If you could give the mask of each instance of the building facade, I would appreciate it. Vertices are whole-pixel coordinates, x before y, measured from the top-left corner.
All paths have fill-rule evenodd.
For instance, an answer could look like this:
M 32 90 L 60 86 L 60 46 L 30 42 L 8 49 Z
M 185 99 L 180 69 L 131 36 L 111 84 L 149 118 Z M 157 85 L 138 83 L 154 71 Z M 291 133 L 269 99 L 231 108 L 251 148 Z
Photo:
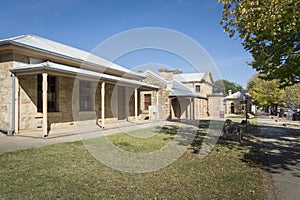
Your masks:
M 158 114 L 160 118 L 162 117 L 165 119 L 199 119 L 211 116 L 209 115 L 209 107 L 208 103 L 209 96 L 212 92 L 213 81 L 210 72 L 202 73 L 178 74 L 174 74 L 174 71 L 163 71 L 158 74 L 148 70 L 143 73 L 146 78 L 144 81 L 149 84 L 154 85 L 160 88 L 157 94 L 158 94 L 157 99 L 153 98 L 151 100 L 151 105 L 156 105 L 155 102 L 157 100 L 159 107 L 154 109 Z M 152 111 L 146 106 L 141 105 L 141 111 L 145 117 L 149 117 L 153 115 Z M 154 97 L 154 94 L 150 92 L 143 93 L 141 103 L 148 97 Z
M 142 82 L 144 77 L 134 72 L 105 60 L 101 58 L 63 44 L 33 35 L 24 35 L 0 41 L 0 100 L 1 104 L 0 111 L 0 127 L 2 132 L 11 132 L 34 131 L 41 130 L 46 136 L 51 128 L 71 126 L 76 122 L 99 124 L 99 126 L 104 127 L 106 123 L 113 122 L 119 120 L 138 120 L 139 108 L 139 96 L 141 91 L 157 91 L 158 87 Z
M 252 104 L 250 100 L 250 96 L 249 94 L 238 91 L 238 92 L 232 94 L 231 90 L 228 91 L 229 95 L 225 97 L 225 101 L 226 113 L 227 115 L 234 114 L 245 114 L 247 110 L 247 112 L 250 112 L 251 110 L 251 106 Z
M 221 109 L 217 105 L 215 96 L 211 97 L 213 80 L 210 72 L 202 73 L 176 74 L 172 71 L 166 71 L 158 74 L 148 70 L 141 74 L 132 71 L 89 53 L 54 41 L 33 35 L 28 34 L 0 41 L 0 131 L 10 133 L 17 133 L 31 131 L 40 131 L 45 137 L 53 128 L 63 128 L 72 126 L 76 123 L 81 124 L 95 124 L 104 129 L 106 124 L 124 120 L 136 122 L 140 120 L 197 119 L 208 117 L 220 112 L 215 109 Z

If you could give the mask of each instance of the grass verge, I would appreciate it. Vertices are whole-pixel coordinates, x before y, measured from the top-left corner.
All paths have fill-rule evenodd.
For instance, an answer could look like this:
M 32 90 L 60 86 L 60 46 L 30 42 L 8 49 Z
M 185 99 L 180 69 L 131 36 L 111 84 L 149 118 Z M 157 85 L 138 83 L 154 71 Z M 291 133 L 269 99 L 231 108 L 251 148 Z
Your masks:
M 256 154 L 250 146 L 231 143 L 218 144 L 208 156 L 202 159 L 190 149 L 182 156 L 172 164 L 162 169 L 150 173 L 132 174 L 117 171 L 106 166 L 91 156 L 85 147 L 81 142 L 73 142 L 53 145 L 45 147 L 0 154 L 0 199 L 125 199 L 266 199 L 259 162 Z M 168 128 L 160 131 L 154 136 L 147 138 L 137 138 L 122 133 L 114 135 L 108 137 L 113 143 L 127 151 L 138 152 L 149 152 L 160 148 L 174 138 L 174 131 Z M 204 134 L 198 134 L 195 140 L 201 138 Z M 150 130 L 140 130 L 141 135 Z M 195 144 L 200 145 L 200 141 Z

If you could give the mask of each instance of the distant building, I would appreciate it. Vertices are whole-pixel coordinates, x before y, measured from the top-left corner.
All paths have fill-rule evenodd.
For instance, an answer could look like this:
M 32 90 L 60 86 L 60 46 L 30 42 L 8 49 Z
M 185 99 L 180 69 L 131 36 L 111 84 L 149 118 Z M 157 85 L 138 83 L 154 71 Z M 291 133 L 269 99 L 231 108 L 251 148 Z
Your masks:
M 250 94 L 241 92 L 239 91 L 235 93 L 233 93 L 233 95 L 231 90 L 228 91 L 229 95 L 225 97 L 224 102 L 225 100 L 225 113 L 228 114 L 245 114 L 246 112 L 246 107 L 248 112 L 251 112 L 251 106 L 252 104 L 250 100 L 251 97 Z
M 223 95 L 212 95 L 213 80 L 210 72 L 200 73 L 190 73 L 174 74 L 173 71 L 161 72 L 157 74 L 147 69 L 143 74 L 146 78 L 144 81 L 149 84 L 154 85 L 160 88 L 156 99 L 153 92 L 142 92 L 141 102 L 144 102 L 144 106 L 141 104 L 141 113 L 143 118 L 147 118 L 154 114 L 149 111 L 147 106 L 151 100 L 151 105 L 155 105 L 155 98 L 158 103 L 158 111 L 160 118 L 171 119 L 199 119 L 211 116 L 219 116 L 220 110 L 224 111 L 223 107 Z

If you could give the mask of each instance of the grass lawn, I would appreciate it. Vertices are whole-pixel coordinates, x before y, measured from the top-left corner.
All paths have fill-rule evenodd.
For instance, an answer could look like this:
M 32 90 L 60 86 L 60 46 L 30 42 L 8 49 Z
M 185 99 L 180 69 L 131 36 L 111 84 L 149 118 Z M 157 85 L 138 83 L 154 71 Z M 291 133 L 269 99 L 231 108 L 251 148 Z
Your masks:
M 241 121 L 246 119 L 244 118 L 246 117 L 237 115 L 235 116 L 230 116 L 226 118 L 233 120 L 232 121 L 239 126 L 244 134 L 248 134 L 257 135 L 258 133 L 258 122 L 257 117 L 256 117 L 249 119 L 248 120 L 250 124 L 250 125 L 247 126 L 247 130 L 246 131 L 246 126 L 245 124 L 241 124 Z
M 194 150 L 199 142 L 194 143 L 180 158 L 170 165 L 157 171 L 139 174 L 131 174 L 111 169 L 92 157 L 81 142 L 73 142 L 53 145 L 44 147 L 1 154 L 0 159 L 0 199 L 266 199 L 263 184 L 263 179 L 257 154 L 250 146 L 231 143 L 217 144 L 214 149 L 207 157 L 200 159 Z M 149 152 L 159 149 L 175 137 L 171 129 L 162 129 L 150 138 L 138 138 L 122 133 L 109 136 L 110 140 L 116 145 L 125 150 L 133 152 Z M 205 134 L 199 133 L 195 139 L 199 141 Z M 150 129 L 140 130 L 141 135 Z

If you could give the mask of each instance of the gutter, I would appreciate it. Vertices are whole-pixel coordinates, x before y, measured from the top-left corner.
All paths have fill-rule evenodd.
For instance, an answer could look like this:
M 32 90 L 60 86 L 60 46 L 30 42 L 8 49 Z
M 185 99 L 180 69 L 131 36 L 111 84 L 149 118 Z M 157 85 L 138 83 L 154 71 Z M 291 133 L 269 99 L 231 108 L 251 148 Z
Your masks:
M 15 131 L 15 75 L 13 72 L 11 76 L 12 78 L 12 100 L 11 98 L 12 102 L 12 130 L 7 130 L 3 128 L 0 127 L 0 132 L 2 132 L 8 135 L 14 135 Z

